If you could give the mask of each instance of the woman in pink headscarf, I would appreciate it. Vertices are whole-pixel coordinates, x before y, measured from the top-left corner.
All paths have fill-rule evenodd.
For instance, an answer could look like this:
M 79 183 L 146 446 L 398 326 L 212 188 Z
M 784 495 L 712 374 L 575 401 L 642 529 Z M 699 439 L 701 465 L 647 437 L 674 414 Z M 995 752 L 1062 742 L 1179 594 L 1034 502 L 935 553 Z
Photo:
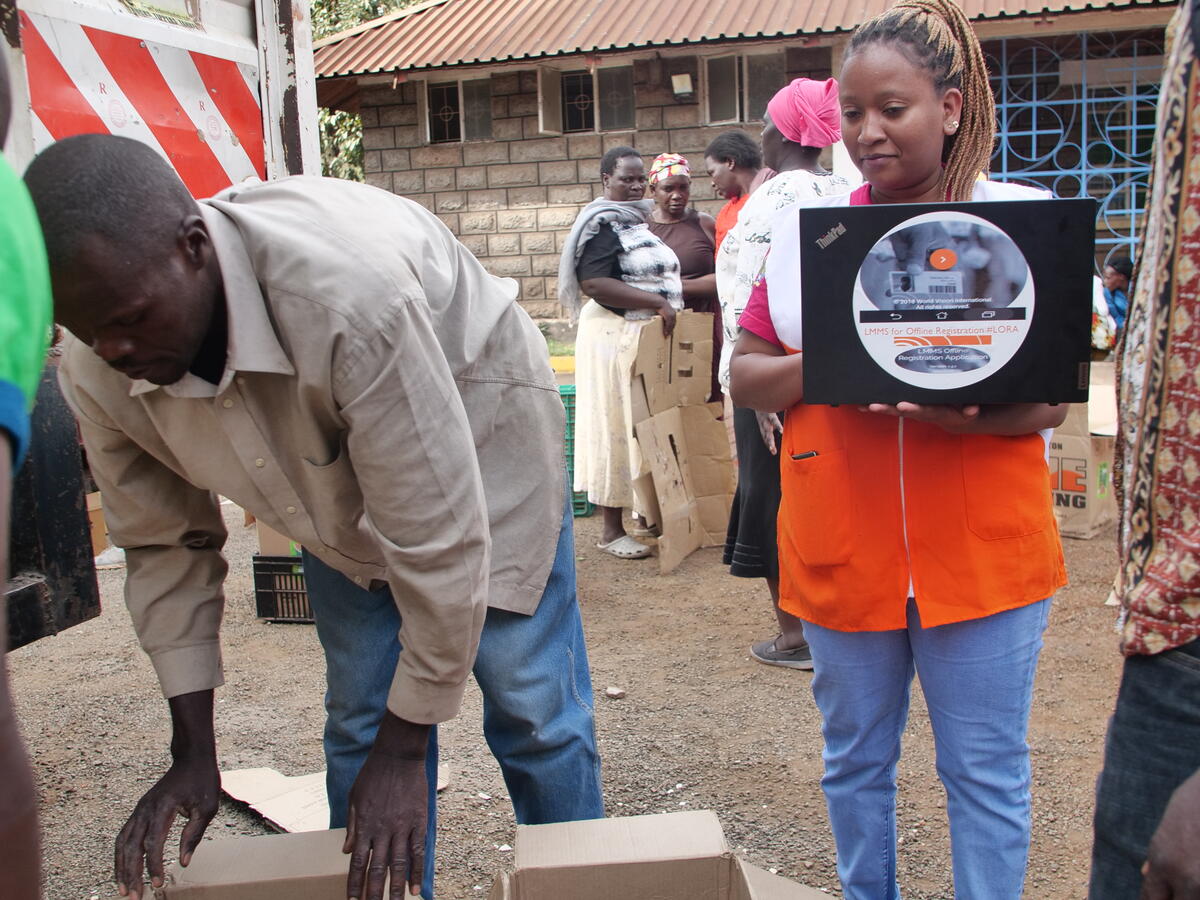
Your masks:
M 825 148 L 841 139 L 837 81 L 798 78 L 775 94 L 767 106 L 762 134 L 763 163 L 778 173 L 752 194 L 717 252 L 718 289 L 725 331 L 720 373 L 723 384 L 729 386 L 729 361 L 737 335 L 737 321 L 746 305 L 754 282 L 761 273 L 771 240 L 771 223 L 780 209 L 819 197 L 848 192 L 853 185 L 821 167 L 818 157 Z M 735 407 L 734 426 L 739 464 L 739 481 L 730 518 L 724 560 L 735 577 L 765 578 L 774 604 L 779 630 L 777 636 L 752 644 L 751 655 L 764 664 L 800 669 L 813 668 L 801 621 L 778 607 L 779 579 L 775 521 L 780 500 L 779 466 L 776 433 L 783 430 L 779 416 Z

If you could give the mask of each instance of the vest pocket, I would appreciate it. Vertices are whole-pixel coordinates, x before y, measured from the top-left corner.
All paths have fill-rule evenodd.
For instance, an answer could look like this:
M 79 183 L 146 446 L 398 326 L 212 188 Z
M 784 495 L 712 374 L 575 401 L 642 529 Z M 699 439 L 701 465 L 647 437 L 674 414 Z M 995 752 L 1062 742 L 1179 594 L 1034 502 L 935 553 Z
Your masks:
M 840 565 L 849 562 L 852 546 L 851 520 L 853 515 L 849 469 L 845 451 L 840 449 L 816 452 L 798 449 L 790 454 L 784 454 L 780 467 L 787 520 L 786 530 L 791 535 L 796 551 L 805 565 L 813 567 Z
M 967 525 L 973 533 L 983 540 L 998 540 L 1034 534 L 1045 530 L 1052 515 L 1050 504 L 1051 493 L 1048 472 L 1044 459 L 1044 441 L 1037 433 L 1018 437 L 972 435 L 961 438 L 962 467 Z

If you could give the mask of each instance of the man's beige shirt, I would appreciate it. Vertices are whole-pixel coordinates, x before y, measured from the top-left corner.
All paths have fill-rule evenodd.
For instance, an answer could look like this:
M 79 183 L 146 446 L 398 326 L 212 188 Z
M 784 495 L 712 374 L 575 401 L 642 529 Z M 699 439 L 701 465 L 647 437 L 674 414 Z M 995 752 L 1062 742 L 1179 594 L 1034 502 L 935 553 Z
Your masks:
M 223 680 L 219 638 L 226 565 L 219 552 L 226 538 L 217 495 L 230 498 L 361 585 L 387 581 L 402 615 L 402 652 L 387 704 L 400 717 L 419 723 L 441 722 L 457 713 L 488 605 L 530 615 L 538 605 L 554 557 L 564 504 L 563 442 L 564 414 L 541 334 L 516 302 L 515 283 L 490 276 L 435 216 L 414 203 L 365 185 L 303 177 L 228 190 L 200 205 L 221 265 L 229 323 L 227 367 L 217 387 L 191 375 L 166 388 L 129 380 L 73 339 L 65 351 L 59 379 L 79 421 L 114 542 L 127 550 L 126 598 L 141 643 L 151 657 L 166 697 L 217 687 Z

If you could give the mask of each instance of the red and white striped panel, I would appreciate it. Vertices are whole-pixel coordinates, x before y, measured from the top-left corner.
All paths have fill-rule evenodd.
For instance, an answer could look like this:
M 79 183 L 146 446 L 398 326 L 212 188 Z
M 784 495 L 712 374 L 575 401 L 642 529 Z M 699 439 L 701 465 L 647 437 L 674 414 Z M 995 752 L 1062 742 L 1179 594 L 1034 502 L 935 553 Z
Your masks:
M 39 152 L 55 140 L 82 133 L 109 133 L 141 140 L 162 154 L 175 168 L 194 197 L 203 198 L 250 177 L 265 178 L 265 155 L 262 116 L 258 98 L 258 70 L 234 61 L 32 13 L 20 12 L 21 32 L 33 115 L 34 149 Z

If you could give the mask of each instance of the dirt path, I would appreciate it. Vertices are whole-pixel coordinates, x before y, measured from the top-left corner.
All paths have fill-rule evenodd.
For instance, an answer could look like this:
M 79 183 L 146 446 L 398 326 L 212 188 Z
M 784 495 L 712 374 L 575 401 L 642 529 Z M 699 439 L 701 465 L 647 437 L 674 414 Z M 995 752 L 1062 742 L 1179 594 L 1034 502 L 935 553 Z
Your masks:
M 838 895 L 832 843 L 818 782 L 821 772 L 819 722 L 804 673 L 759 666 L 747 656 L 750 642 L 770 635 L 773 621 L 761 583 L 729 578 L 715 549 L 697 552 L 670 576 L 659 577 L 656 561 L 622 562 L 594 551 L 599 520 L 576 519 L 580 590 L 597 696 L 597 718 L 610 816 L 712 807 L 721 816 L 730 844 L 753 862 Z M 105 612 L 99 619 L 11 654 L 14 688 L 42 797 L 47 897 L 57 900 L 116 896 L 111 877 L 112 840 L 137 798 L 166 767 L 169 727 L 150 665 L 136 644 L 121 598 L 124 571 L 101 573 Z M 1113 567 L 1112 534 L 1066 544 L 1072 585 L 1057 597 L 1038 676 L 1030 740 L 1034 767 L 1034 839 L 1026 895 L 1037 900 L 1083 897 L 1088 868 L 1093 783 L 1119 674 L 1111 608 L 1103 606 Z M 272 766 L 291 776 L 321 769 L 323 661 L 311 627 L 260 624 L 254 617 L 249 560 L 255 544 L 233 507 L 228 507 L 230 572 L 224 641 L 227 686 L 218 693 L 218 727 L 222 767 Z M 481 739 L 478 692 L 470 690 L 462 716 L 441 728 L 443 758 L 450 766 L 451 785 L 441 798 L 437 884 L 441 899 L 483 896 L 495 871 L 511 864 L 512 815 L 498 770 Z M 935 778 L 927 715 L 916 692 L 900 772 L 901 883 L 907 898 L 951 897 L 943 792 Z M 227 800 L 207 833 L 216 836 L 266 831 L 257 817 Z M 602 697 L 609 684 L 626 689 L 620 701 Z

